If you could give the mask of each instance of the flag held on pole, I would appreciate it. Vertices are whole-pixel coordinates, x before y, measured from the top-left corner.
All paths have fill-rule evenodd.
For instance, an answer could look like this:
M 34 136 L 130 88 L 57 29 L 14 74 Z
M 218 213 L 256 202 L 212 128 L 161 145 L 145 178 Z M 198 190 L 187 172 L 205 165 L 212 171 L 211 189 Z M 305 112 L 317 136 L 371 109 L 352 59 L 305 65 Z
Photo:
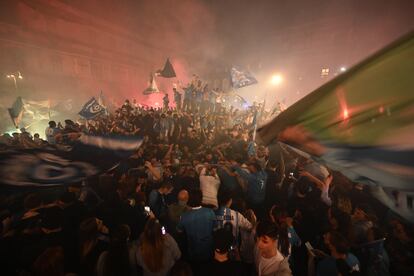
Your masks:
M 249 72 L 245 70 L 240 70 L 240 69 L 236 67 L 232 67 L 231 70 L 230 75 L 231 73 L 231 79 L 232 87 L 236 89 L 251 85 L 258 83 L 257 79 Z
M 168 57 L 167 59 L 163 69 L 161 69 L 156 72 L 156 76 L 158 76 L 166 78 L 172 78 L 176 77 L 176 74 L 174 69 Z
M 98 102 L 95 98 L 96 97 L 92 97 L 83 107 L 79 114 L 80 115 L 86 119 L 92 119 L 100 115 L 105 113 L 105 108 L 101 105 Z
M 8 109 L 9 114 L 12 120 L 15 127 L 18 128 L 18 126 L 22 118 L 24 111 L 24 103 L 21 97 L 19 95 L 15 101 L 12 106 L 12 107 Z

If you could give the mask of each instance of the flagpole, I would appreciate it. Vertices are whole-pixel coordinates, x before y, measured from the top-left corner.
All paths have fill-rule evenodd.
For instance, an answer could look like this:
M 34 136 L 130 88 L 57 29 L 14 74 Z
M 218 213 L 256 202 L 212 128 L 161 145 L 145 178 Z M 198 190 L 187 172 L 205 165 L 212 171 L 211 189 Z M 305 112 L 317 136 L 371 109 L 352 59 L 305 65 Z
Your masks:
M 51 119 L 50 107 L 51 103 L 50 105 L 50 99 L 48 99 L 48 104 L 49 102 L 48 108 L 49 122 Z

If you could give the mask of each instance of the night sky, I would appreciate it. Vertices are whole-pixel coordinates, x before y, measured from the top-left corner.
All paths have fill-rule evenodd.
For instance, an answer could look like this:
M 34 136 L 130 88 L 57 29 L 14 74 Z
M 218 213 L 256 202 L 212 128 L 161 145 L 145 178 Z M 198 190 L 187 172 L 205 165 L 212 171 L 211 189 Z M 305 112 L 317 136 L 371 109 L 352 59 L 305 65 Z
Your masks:
M 332 72 L 343 66 L 349 67 L 404 34 L 414 29 L 414 1 L 406 0 L 389 1 L 385 0 L 270 0 L 250 1 L 246 0 L 154 1 L 114 1 L 110 0 L 90 1 L 72 0 L 67 2 L 81 9 L 98 14 L 109 21 L 117 23 L 138 34 L 147 42 L 160 51 L 162 55 L 179 57 L 185 61 L 187 73 L 195 72 L 201 75 L 213 74 L 237 65 L 250 68 L 264 84 L 273 72 L 282 73 L 286 79 L 283 96 L 289 104 L 301 97 L 327 80 L 320 78 L 320 68 L 329 67 Z M 267 88 L 258 86 L 240 92 L 248 98 L 253 89 L 262 91 Z

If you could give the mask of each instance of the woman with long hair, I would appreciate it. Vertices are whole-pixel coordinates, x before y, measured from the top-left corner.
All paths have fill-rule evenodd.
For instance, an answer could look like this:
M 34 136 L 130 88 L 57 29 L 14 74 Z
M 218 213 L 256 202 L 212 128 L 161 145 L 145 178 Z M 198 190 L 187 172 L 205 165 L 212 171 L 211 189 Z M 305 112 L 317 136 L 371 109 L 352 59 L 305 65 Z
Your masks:
M 109 249 L 101 254 L 98 261 L 97 266 L 97 276 L 122 276 L 137 275 L 136 263 L 135 259 L 136 249 L 133 245 L 129 243 L 130 229 L 128 225 L 122 224 L 110 231 L 110 240 Z
M 141 236 L 137 253 L 137 262 L 143 269 L 145 275 L 167 275 L 170 270 L 178 259 L 181 257 L 181 253 L 175 240 L 166 232 L 157 219 L 153 218 L 149 218 L 145 226 L 143 234 Z

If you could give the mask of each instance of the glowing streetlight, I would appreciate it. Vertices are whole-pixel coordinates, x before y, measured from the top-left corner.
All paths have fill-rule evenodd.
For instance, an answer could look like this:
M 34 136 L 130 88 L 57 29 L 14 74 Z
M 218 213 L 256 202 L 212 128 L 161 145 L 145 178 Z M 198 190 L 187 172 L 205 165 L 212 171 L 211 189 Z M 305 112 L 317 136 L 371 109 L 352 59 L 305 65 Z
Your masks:
M 15 72 L 17 73 L 11 74 L 6 75 L 7 78 L 12 79 L 13 79 L 16 91 L 16 92 L 18 91 L 17 80 L 18 79 L 22 80 L 23 78 L 23 77 L 20 71 Z
M 343 111 L 343 119 L 346 120 L 349 118 L 349 113 L 347 108 L 346 107 Z
M 283 77 L 279 74 L 275 74 L 277 75 L 273 75 L 271 78 L 270 83 L 275 86 L 276 86 L 280 85 L 283 81 Z

